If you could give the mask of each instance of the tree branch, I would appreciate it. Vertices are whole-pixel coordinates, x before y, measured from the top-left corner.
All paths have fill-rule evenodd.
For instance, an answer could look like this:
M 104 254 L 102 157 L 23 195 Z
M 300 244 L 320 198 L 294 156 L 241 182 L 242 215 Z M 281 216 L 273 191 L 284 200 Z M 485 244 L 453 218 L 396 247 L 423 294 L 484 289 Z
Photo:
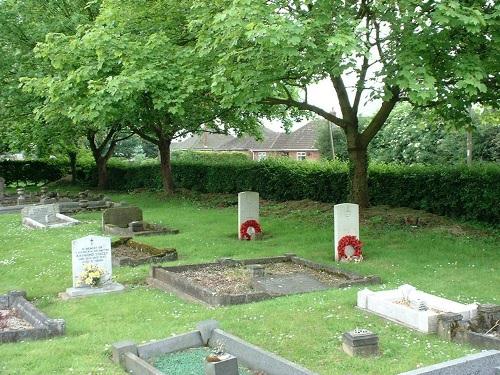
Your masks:
M 356 123 L 357 118 L 351 106 L 345 86 L 343 81 L 340 76 L 336 77 L 330 75 L 330 78 L 336 91 L 340 106 L 343 117 L 344 120 L 352 124 Z

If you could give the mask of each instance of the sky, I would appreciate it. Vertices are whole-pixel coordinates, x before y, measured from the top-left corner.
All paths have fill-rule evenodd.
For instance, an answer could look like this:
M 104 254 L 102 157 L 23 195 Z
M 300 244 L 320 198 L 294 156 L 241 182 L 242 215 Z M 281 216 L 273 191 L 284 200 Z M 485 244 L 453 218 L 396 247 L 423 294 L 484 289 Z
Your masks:
M 315 84 L 308 86 L 308 102 L 321 108 L 324 110 L 329 111 L 334 110 L 339 117 L 340 115 L 340 109 L 333 85 L 329 79 L 326 79 Z M 363 96 L 360 105 L 359 114 L 368 116 L 374 114 L 382 102 L 379 100 L 369 100 L 367 96 Z M 354 90 L 350 89 L 355 83 L 355 77 L 347 76 L 343 78 L 347 88 L 348 86 L 348 91 L 351 103 L 353 102 Z M 279 121 L 274 121 L 272 122 L 265 122 L 265 126 L 274 131 L 280 132 L 284 131 Z M 292 130 L 296 129 L 308 122 L 310 120 L 306 120 L 295 124 Z

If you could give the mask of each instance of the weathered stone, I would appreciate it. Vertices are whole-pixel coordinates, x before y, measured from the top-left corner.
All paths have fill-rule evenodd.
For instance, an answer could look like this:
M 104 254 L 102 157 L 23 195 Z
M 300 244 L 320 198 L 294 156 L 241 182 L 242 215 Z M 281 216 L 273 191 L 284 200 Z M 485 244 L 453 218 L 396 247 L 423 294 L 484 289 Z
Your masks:
M 127 353 L 131 353 L 138 356 L 138 352 L 136 344 L 132 341 L 121 341 L 123 342 L 119 342 L 112 345 L 112 358 L 113 362 L 117 363 L 122 364 L 124 360 L 124 354 Z
M 251 278 L 260 278 L 265 276 L 265 267 L 262 265 L 248 265 L 247 268 L 249 270 Z
M 462 320 L 462 315 L 458 313 L 444 313 L 438 316 L 437 330 L 437 334 L 440 338 L 451 341 L 454 337 L 456 333 L 458 326 L 458 322 Z
M 204 345 L 207 345 L 210 337 L 211 336 L 214 329 L 218 329 L 219 327 L 219 322 L 216 320 L 207 320 L 201 322 L 197 324 L 196 329 L 200 332 L 202 339 Z
M 217 362 L 211 362 L 205 361 L 205 375 L 239 375 L 237 358 L 231 355 L 226 354 L 224 358 Z
M 352 331 L 344 333 L 343 336 L 342 348 L 348 355 L 353 356 L 370 356 L 379 354 L 378 341 L 378 336 L 372 332 L 364 329 L 357 329 Z
M 122 228 L 128 228 L 129 223 L 136 221 L 143 221 L 143 213 L 141 209 L 137 207 L 112 207 L 114 208 L 109 208 L 104 211 L 102 217 L 102 223 L 103 227 L 108 224 L 116 226 Z

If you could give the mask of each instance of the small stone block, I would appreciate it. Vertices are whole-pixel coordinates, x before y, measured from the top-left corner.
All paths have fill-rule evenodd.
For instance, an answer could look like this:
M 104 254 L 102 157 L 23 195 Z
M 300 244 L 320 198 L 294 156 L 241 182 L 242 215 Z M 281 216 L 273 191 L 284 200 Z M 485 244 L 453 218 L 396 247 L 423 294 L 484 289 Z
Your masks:
M 447 313 L 443 313 L 438 316 L 438 321 L 440 320 L 444 322 L 455 322 L 459 321 L 463 319 L 463 317 L 462 315 L 458 313 L 453 313 L 449 312 Z
M 230 357 L 222 360 L 218 362 L 209 362 L 205 361 L 205 375 L 239 375 L 237 359 L 236 357 L 229 355 L 226 356 Z
M 133 355 L 138 355 L 138 350 L 136 344 L 132 341 L 121 341 L 123 342 L 119 342 L 112 345 L 112 358 L 113 362 L 122 364 L 123 360 L 123 355 L 128 352 L 135 354 Z
M 495 313 L 500 312 L 500 305 L 490 304 L 479 304 L 477 308 L 478 312 L 481 313 Z
M 262 265 L 250 265 L 246 267 L 249 270 L 252 277 L 264 277 L 265 275 L 265 267 Z
M 379 355 L 379 351 L 378 346 L 374 345 L 371 345 L 359 347 L 354 347 L 350 346 L 343 342 L 342 347 L 344 351 L 344 352 L 353 357 L 358 356 L 365 356 L 363 357 L 374 356 Z
M 202 339 L 204 345 L 207 345 L 210 338 L 214 329 L 218 329 L 219 327 L 219 322 L 216 320 L 207 320 L 201 322 L 197 324 L 196 329 L 200 332 Z
M 364 329 L 357 329 L 352 331 L 344 333 L 343 338 L 342 348 L 348 355 L 353 356 L 366 356 L 377 355 L 379 354 L 378 343 L 378 336 L 372 332 Z
M 142 221 L 133 221 L 129 223 L 129 227 L 130 231 L 135 232 L 139 232 L 144 231 L 144 222 Z

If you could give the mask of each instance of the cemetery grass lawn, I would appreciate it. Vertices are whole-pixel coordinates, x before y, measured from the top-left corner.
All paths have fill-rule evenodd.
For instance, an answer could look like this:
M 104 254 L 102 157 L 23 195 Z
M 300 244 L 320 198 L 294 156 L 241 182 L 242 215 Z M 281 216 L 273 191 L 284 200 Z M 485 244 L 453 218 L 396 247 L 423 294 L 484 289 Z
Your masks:
M 424 335 L 355 309 L 356 293 L 361 287 L 333 290 L 278 298 L 258 303 L 220 308 L 211 308 L 198 304 L 186 302 L 173 295 L 149 287 L 144 283 L 150 266 L 114 268 L 115 279 L 128 287 L 124 293 L 67 301 L 58 300 L 57 295 L 71 285 L 71 240 L 90 234 L 100 234 L 100 213 L 77 214 L 84 224 L 68 228 L 37 231 L 21 228 L 19 214 L 0 215 L 0 294 L 16 288 L 26 290 L 31 301 L 50 317 L 66 319 L 67 335 L 49 340 L 0 345 L 0 374 L 125 374 L 110 359 L 110 344 L 127 339 L 140 343 L 193 330 L 197 322 L 206 319 L 218 319 L 225 330 L 321 374 L 394 374 L 462 356 L 478 350 L 471 347 L 442 341 L 434 335 Z M 392 288 L 404 283 L 409 283 L 422 290 L 464 303 L 477 302 L 500 303 L 499 287 L 500 283 L 498 240 L 498 230 L 452 233 L 440 227 L 413 228 L 406 226 L 384 223 L 378 219 L 360 228 L 366 259 L 362 264 L 341 264 L 341 268 L 381 276 L 383 284 L 374 288 Z M 184 197 L 166 198 L 150 192 L 131 195 L 111 195 L 117 201 L 124 200 L 144 208 L 145 220 L 169 225 L 180 230 L 180 234 L 139 238 L 153 245 L 178 248 L 179 260 L 168 265 L 213 261 L 220 257 L 246 258 L 276 255 L 289 251 L 321 263 L 332 264 L 332 213 L 308 209 L 291 211 L 284 217 L 269 210 L 261 219 L 264 231 L 269 234 L 262 242 L 240 242 L 236 240 L 237 220 L 237 207 L 214 208 L 202 201 Z M 340 348 L 342 333 L 357 327 L 364 327 L 379 333 L 382 355 L 374 359 L 349 358 Z

